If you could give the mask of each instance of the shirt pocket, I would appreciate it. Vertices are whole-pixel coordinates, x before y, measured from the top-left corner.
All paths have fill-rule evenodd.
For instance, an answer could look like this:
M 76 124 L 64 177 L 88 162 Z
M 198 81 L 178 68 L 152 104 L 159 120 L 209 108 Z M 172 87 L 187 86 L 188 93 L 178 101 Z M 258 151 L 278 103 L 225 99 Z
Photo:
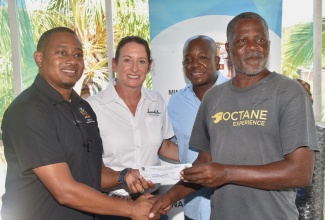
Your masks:
M 148 138 L 149 138 L 151 142 L 155 142 L 156 143 L 161 144 L 162 140 L 162 131 L 163 127 L 161 117 L 157 116 L 153 116 L 151 117 L 146 117 L 145 119 L 145 123 L 146 129 L 148 132 Z

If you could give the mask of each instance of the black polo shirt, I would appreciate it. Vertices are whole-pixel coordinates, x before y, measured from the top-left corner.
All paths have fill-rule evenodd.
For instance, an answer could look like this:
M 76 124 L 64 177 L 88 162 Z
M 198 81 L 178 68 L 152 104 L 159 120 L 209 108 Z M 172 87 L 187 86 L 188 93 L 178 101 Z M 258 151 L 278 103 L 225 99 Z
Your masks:
M 4 220 L 84 220 L 94 219 L 92 214 L 86 213 L 60 205 L 51 195 L 33 172 L 32 168 L 63 162 L 67 163 L 75 180 L 100 190 L 101 181 L 102 147 L 96 116 L 89 104 L 73 91 L 70 102 L 65 101 L 60 93 L 50 86 L 39 74 L 32 85 L 24 91 L 13 101 L 4 114 L 2 126 L 4 150 L 7 164 L 6 191 L 2 198 L 3 202 L 1 214 Z

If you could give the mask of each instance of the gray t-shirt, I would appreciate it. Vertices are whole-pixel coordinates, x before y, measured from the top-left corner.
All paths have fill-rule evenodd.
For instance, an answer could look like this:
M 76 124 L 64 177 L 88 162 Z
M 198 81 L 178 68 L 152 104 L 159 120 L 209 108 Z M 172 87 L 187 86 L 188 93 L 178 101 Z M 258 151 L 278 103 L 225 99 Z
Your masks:
M 272 73 L 256 84 L 246 88 L 237 88 L 233 86 L 231 80 L 219 86 L 213 87 L 206 93 L 199 110 L 193 129 L 190 141 L 191 146 L 204 151 L 211 151 L 212 161 L 223 164 L 246 165 L 261 165 L 283 160 L 285 155 L 292 152 L 300 146 L 307 146 L 313 150 L 318 150 L 315 122 L 309 96 L 301 85 L 296 81 L 276 73 Z M 268 220 L 291 220 L 298 219 L 298 212 L 295 205 L 296 189 L 276 190 L 262 190 L 229 184 L 216 189 L 211 198 L 212 213 L 210 219 L 232 220 L 236 219 L 247 220 L 255 220 L 259 219 Z

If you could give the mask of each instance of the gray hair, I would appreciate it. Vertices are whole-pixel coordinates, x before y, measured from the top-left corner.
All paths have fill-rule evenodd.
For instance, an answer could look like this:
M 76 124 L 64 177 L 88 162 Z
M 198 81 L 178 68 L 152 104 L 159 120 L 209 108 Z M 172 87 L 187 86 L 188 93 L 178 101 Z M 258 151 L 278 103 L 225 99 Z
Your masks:
M 227 30 L 227 40 L 229 44 L 233 38 L 235 31 L 235 25 L 240 21 L 246 19 L 251 19 L 258 20 L 264 27 L 265 31 L 265 35 L 268 39 L 269 37 L 269 30 L 268 25 L 264 18 L 259 15 L 259 14 L 252 12 L 245 12 L 236 16 L 228 23 Z

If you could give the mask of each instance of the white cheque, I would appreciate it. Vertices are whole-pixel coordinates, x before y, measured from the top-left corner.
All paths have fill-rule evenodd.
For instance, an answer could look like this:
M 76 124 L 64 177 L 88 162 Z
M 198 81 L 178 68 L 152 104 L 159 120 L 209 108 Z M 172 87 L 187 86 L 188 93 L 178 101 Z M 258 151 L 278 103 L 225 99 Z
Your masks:
M 180 179 L 180 172 L 185 168 L 193 166 L 190 164 L 174 164 L 172 165 L 152 166 L 147 166 L 141 167 L 140 172 L 140 173 L 146 180 L 150 180 L 154 183 L 169 184 L 173 184 L 179 181 Z

